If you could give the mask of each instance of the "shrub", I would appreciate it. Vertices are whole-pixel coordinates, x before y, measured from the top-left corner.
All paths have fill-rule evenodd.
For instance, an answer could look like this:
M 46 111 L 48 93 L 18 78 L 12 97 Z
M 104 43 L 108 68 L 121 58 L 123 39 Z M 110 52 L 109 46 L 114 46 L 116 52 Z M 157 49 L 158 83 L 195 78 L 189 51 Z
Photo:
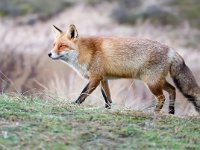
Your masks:
M 200 28 L 200 4 L 199 0 L 188 0 L 190 1 L 186 0 L 176 0 L 174 1 L 170 1 L 169 5 L 172 7 L 173 7 L 178 11 L 181 18 L 185 20 L 188 20 L 191 25 L 195 27 Z
M 128 0 L 124 1 L 120 1 L 116 7 L 112 10 L 111 15 L 116 21 L 120 23 L 130 24 L 134 24 L 138 21 L 136 20 L 144 20 L 142 21 L 148 20 L 152 23 L 155 24 L 159 24 L 164 25 L 173 24 L 173 25 L 177 24 L 178 20 L 178 17 L 173 13 L 166 8 L 159 5 L 152 4 L 148 4 L 150 5 L 144 7 L 142 2 L 138 0 L 134 1 L 131 1 Z
M 35 13 L 44 17 L 50 17 L 54 15 L 55 14 L 60 12 L 66 8 L 70 7 L 75 2 L 68 0 L 62 0 L 58 1 L 50 0 L 1 0 L 0 3 L 0 14 L 5 16 L 5 15 L 13 17 L 24 15 L 28 14 Z

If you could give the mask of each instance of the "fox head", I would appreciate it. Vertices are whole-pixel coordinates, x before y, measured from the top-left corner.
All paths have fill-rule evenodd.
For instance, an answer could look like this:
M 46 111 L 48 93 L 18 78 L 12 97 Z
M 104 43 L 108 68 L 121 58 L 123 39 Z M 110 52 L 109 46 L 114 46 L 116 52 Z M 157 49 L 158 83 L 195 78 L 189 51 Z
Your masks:
M 55 34 L 55 38 L 52 50 L 48 53 L 48 56 L 53 59 L 58 59 L 67 60 L 69 56 L 70 53 L 76 49 L 75 43 L 78 39 L 79 38 L 77 30 L 75 26 L 76 25 L 70 25 L 67 31 L 65 32 L 64 32 L 60 29 L 57 27 L 53 25 L 53 30 Z

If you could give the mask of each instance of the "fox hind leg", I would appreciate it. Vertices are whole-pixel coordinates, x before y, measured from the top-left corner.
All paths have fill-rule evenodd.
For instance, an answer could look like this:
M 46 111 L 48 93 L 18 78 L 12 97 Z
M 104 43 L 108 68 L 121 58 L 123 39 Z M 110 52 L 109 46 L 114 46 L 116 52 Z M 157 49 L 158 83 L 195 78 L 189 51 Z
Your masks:
M 166 81 L 164 85 L 164 88 L 163 89 L 169 93 L 169 100 L 170 98 L 169 107 L 169 112 L 170 114 L 174 114 L 175 112 L 174 105 L 175 105 L 176 91 L 175 87 L 171 85 L 171 84 Z
M 155 108 L 155 112 L 160 112 L 160 110 L 161 110 L 163 106 L 165 101 L 165 97 L 163 93 L 163 85 L 161 83 L 163 82 L 158 83 L 160 84 L 147 84 L 151 92 L 153 93 L 157 100 L 157 103 Z

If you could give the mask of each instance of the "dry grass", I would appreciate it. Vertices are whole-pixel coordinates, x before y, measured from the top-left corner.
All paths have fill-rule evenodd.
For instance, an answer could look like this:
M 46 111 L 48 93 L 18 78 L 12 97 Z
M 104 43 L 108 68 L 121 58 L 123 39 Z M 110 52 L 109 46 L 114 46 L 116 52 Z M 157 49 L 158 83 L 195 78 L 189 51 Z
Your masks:
M 170 26 L 153 26 L 147 22 L 143 24 L 137 24 L 134 26 L 119 25 L 112 20 L 109 16 L 112 5 L 106 2 L 98 5 L 94 8 L 90 6 L 80 5 L 73 7 L 48 21 L 44 23 L 39 22 L 33 26 L 17 26 L 15 23 L 16 20 L 1 20 L 0 25 L 1 31 L 0 36 L 2 43 L 0 46 L 0 68 L 1 74 L 0 85 L 1 91 L 5 93 L 16 92 L 22 93 L 28 95 L 38 94 L 59 96 L 63 99 L 72 101 L 75 100 L 79 93 L 86 83 L 86 81 L 82 79 L 73 71 L 70 68 L 59 62 L 50 60 L 47 56 L 47 52 L 51 49 L 53 38 L 51 31 L 51 26 L 54 24 L 64 29 L 70 24 L 72 23 L 76 24 L 80 34 L 99 35 L 105 35 L 136 36 L 156 40 L 178 49 L 179 53 L 185 58 L 187 63 L 194 73 L 194 74 L 200 84 L 200 79 L 199 75 L 200 71 L 198 64 L 200 63 L 199 55 L 200 53 L 198 39 L 200 36 L 200 32 L 192 28 L 186 23 L 182 24 L 180 27 L 174 28 Z M 152 111 L 154 103 L 153 97 L 149 91 L 140 81 L 136 81 L 132 84 L 133 80 L 117 80 L 109 82 L 115 107 L 126 107 L 137 110 Z M 195 113 L 193 107 L 187 103 L 183 97 L 178 94 L 177 101 L 177 114 L 182 115 Z M 86 104 L 97 106 L 103 106 L 104 101 L 98 89 L 86 100 Z M 168 100 L 163 111 L 167 112 Z M 91 19 L 87 19 L 89 15 Z
M 25 93 L 29 94 L 32 93 L 37 90 L 41 90 L 40 86 L 38 86 L 37 81 L 37 80 L 41 80 L 43 78 L 40 70 L 43 68 L 43 65 L 39 57 L 34 57 L 36 58 L 31 57 L 30 55 L 24 54 L 21 52 L 16 51 L 7 49 L 8 50 L 1 51 L 0 61 L 1 67 L 0 74 L 1 84 L 0 84 L 2 93 L 3 92 L 12 92 Z

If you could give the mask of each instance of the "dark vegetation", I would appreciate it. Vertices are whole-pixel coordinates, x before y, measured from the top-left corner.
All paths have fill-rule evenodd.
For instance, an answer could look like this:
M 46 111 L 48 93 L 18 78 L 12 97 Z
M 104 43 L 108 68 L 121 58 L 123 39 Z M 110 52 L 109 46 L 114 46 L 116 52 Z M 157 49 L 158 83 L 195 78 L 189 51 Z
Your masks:
M 23 16 L 33 14 L 31 15 L 35 14 L 38 16 L 34 17 L 33 16 L 27 19 L 26 24 L 33 25 L 36 21 L 40 20 L 41 21 L 45 21 L 57 14 L 61 12 L 65 9 L 73 5 L 74 3 L 73 1 L 67 0 L 58 0 L 60 1 L 52 0 L 1 0 L 0 3 L 0 16 L 4 17 L 7 16 L 14 18 L 15 17 Z
M 14 0 L 1 0 L 0 5 L 0 15 L 3 16 L 7 15 L 10 16 L 15 17 L 28 14 L 35 13 L 39 14 L 42 16 L 47 17 L 60 12 L 61 11 L 70 6 L 74 3 L 73 2 L 69 0 L 61 0 L 57 1 L 51 0 Z
M 107 0 L 109 1 L 103 0 L 86 0 L 82 1 L 78 0 L 58 0 L 60 1 L 49 0 L 1 0 L 0 5 L 0 16 L 9 16 L 13 17 L 22 16 L 29 14 L 37 14 L 40 20 L 46 20 L 58 13 L 76 4 L 80 3 L 84 3 L 87 5 L 95 6 L 101 3 L 117 3 L 111 11 L 111 17 L 118 22 L 124 24 L 135 24 L 139 20 L 143 21 L 148 20 L 153 24 L 166 25 L 177 25 L 186 20 L 188 20 L 191 25 L 197 28 L 200 28 L 200 2 L 197 0 L 161 0 L 154 4 L 145 4 L 145 1 L 135 0 L 132 1 L 128 0 Z M 29 21 L 30 24 L 34 21 Z
M 177 25 L 181 23 L 186 20 L 189 21 L 190 24 L 195 27 L 200 28 L 200 14 L 199 16 L 200 10 L 200 2 L 197 0 L 189 0 L 191 1 L 185 0 L 166 0 L 158 1 L 158 3 L 153 4 L 149 4 L 144 7 L 144 5 L 140 0 L 128 1 L 130 0 L 126 0 L 124 1 L 119 1 L 117 7 L 114 8 L 112 13 L 112 17 L 120 23 L 133 24 L 137 22 L 140 19 L 144 21 L 147 20 L 154 24 L 165 25 Z

